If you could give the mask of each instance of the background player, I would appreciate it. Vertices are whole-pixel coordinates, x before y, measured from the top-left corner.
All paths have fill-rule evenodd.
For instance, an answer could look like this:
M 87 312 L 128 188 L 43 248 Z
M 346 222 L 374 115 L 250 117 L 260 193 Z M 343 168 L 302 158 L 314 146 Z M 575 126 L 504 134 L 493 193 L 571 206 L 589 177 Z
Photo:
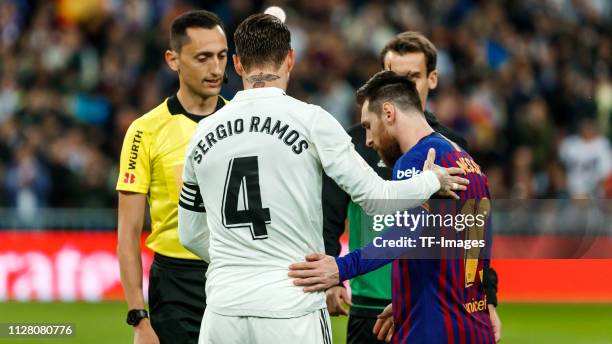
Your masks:
M 433 113 L 426 109 L 427 99 L 430 91 L 436 88 L 438 83 L 437 60 L 437 50 L 433 43 L 419 32 L 409 31 L 397 35 L 385 45 L 380 54 L 380 64 L 383 69 L 393 71 L 414 81 L 421 100 L 422 107 L 426 120 L 433 130 L 440 133 L 463 148 L 468 149 L 466 141 L 455 132 L 439 123 Z M 328 308 L 331 315 L 347 314 L 346 310 L 342 307 L 342 303 L 351 303 L 347 332 L 347 343 L 379 343 L 372 331 L 378 315 L 391 300 L 391 266 L 386 266 L 368 274 L 351 279 L 351 300 L 343 286 L 332 287 L 326 291 Z M 350 201 L 350 197 L 328 177 L 324 176 L 323 187 L 324 235 L 327 255 L 339 256 L 340 252 L 339 240 L 345 229 L 345 221 L 348 217 L 349 233 L 349 251 L 361 247 L 373 239 L 375 232 L 362 230 L 362 226 L 372 219 L 358 205 Z M 390 180 L 392 170 L 382 163 L 376 151 L 366 145 L 366 131 L 359 123 L 348 130 L 357 151 L 382 178 Z M 501 338 L 501 324 L 495 308 L 497 304 L 497 274 L 491 267 L 484 270 L 484 281 L 491 318 L 496 334 L 496 338 Z
M 366 210 L 386 209 L 390 202 L 376 200 L 387 199 L 405 199 L 405 204 L 418 205 L 438 190 L 463 189 L 466 180 L 448 175 L 461 169 L 438 169 L 427 171 L 409 181 L 391 182 L 380 179 L 355 152 L 348 136 L 337 121 L 320 107 L 304 103 L 284 94 L 294 62 L 294 54 L 290 44 L 290 33 L 286 25 L 272 15 L 258 14 L 249 17 L 238 26 L 234 36 L 236 47 L 234 63 L 237 72 L 242 78 L 245 90 L 238 92 L 231 102 L 216 115 L 199 126 L 188 149 L 183 178 L 184 184 L 179 205 L 179 232 L 181 243 L 200 256 L 210 260 L 206 286 L 208 299 L 200 336 L 201 342 L 246 343 L 277 343 L 298 339 L 304 343 L 330 343 L 330 328 L 323 293 L 306 294 L 292 284 L 287 275 L 287 264 L 313 250 L 323 250 L 321 202 L 321 180 L 322 170 L 339 183 Z
M 165 54 L 167 64 L 178 74 L 180 86 L 176 94 L 132 123 L 124 138 L 117 189 L 119 193 L 118 214 L 118 253 L 122 282 L 128 306 L 128 323 L 134 327 L 134 343 L 196 343 L 206 302 L 204 290 L 206 264 L 179 244 L 177 228 L 177 208 L 186 146 L 199 121 L 222 107 L 226 101 L 219 96 L 227 59 L 227 42 L 221 21 L 215 14 L 207 11 L 192 11 L 177 17 L 171 25 L 170 48 Z M 142 287 L 141 234 L 147 200 L 150 208 L 152 231 L 145 244 L 155 252 L 149 278 L 149 305 L 152 321 L 147 320 Z
M 487 261 L 483 259 L 475 259 L 466 265 L 464 259 L 397 259 L 393 261 L 392 285 L 393 315 L 397 330 L 392 340 L 397 343 L 441 343 L 445 342 L 494 343 L 494 338 L 490 320 L 486 313 L 486 299 L 482 282 L 482 270 Z M 444 165 L 461 166 L 471 183 L 467 191 L 461 193 L 462 199 L 473 199 L 479 204 L 488 204 L 489 193 L 486 178 L 472 158 L 456 144 L 434 131 L 428 124 L 422 112 L 422 106 L 414 83 L 390 71 L 378 73 L 358 91 L 359 101 L 362 105 L 362 124 L 367 130 L 366 143 L 377 150 L 386 163 L 395 162 L 393 179 L 410 178 L 418 174 L 418 166 L 426 159 L 427 152 L 433 148 L 442 154 L 436 160 Z M 337 263 L 329 256 L 312 255 L 306 258 L 314 261 L 292 265 L 290 275 L 297 278 L 295 285 L 307 285 L 306 291 L 320 290 L 334 285 L 338 282 L 373 270 L 389 262 L 385 259 L 362 259 L 361 250 L 357 249 L 346 256 L 337 259 Z M 392 328 L 389 321 L 384 327 L 385 331 Z M 465 306 L 472 303 L 478 305 L 475 309 Z M 409 175 L 405 171 L 417 171 Z M 395 230 L 387 231 L 392 235 Z

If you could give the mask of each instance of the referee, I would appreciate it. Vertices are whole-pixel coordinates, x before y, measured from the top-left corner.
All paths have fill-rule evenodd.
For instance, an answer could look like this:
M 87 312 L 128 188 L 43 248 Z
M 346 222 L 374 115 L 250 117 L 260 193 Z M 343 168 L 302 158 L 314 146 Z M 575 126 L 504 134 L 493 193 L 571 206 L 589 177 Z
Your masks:
M 391 301 L 391 265 L 386 266 L 351 280 L 352 296 L 350 301 L 345 288 L 338 286 L 328 289 L 326 293 L 328 309 L 331 315 L 347 314 L 341 303 L 351 304 L 348 325 L 347 344 L 385 343 L 371 333 L 377 317 Z M 415 82 L 423 107 L 426 105 L 429 91 L 437 87 L 437 72 L 436 68 L 437 52 L 432 42 L 418 32 L 409 31 L 396 35 L 383 49 L 380 56 L 381 66 L 386 70 L 391 70 L 400 75 L 406 76 Z M 339 238 L 344 231 L 346 218 L 349 225 L 349 246 L 350 250 L 364 246 L 374 238 L 374 233 L 362 230 L 362 225 L 372 221 L 357 204 L 351 201 L 348 195 L 328 177 L 324 175 L 323 190 L 324 235 L 326 254 L 338 257 L 340 251 Z M 359 124 L 348 130 L 357 151 L 382 178 L 391 180 L 392 169 L 385 167 L 376 151 L 366 146 L 366 130 Z M 484 268 L 484 283 L 489 310 L 497 341 L 501 335 L 501 323 L 495 309 L 497 302 L 497 274 L 492 268 Z M 467 149 L 467 142 L 455 132 L 439 123 L 432 113 L 423 109 L 428 124 L 437 132 Z
M 177 17 L 172 23 L 170 33 L 170 50 L 165 51 L 165 59 L 170 68 L 178 74 L 179 86 L 178 92 L 132 123 L 125 136 L 120 161 L 120 170 L 116 188 L 118 192 L 118 255 L 122 282 L 128 307 L 127 323 L 134 327 L 134 343 L 197 343 L 206 300 L 204 285 L 207 264 L 183 247 L 178 240 L 178 220 L 177 209 L 186 147 L 199 121 L 223 107 L 226 102 L 219 94 L 224 78 L 228 50 L 226 36 L 220 19 L 213 13 L 206 11 L 192 11 Z M 147 201 L 150 209 L 152 229 L 145 243 L 155 254 L 149 277 L 149 316 L 145 308 L 143 292 L 141 249 L 141 235 Z

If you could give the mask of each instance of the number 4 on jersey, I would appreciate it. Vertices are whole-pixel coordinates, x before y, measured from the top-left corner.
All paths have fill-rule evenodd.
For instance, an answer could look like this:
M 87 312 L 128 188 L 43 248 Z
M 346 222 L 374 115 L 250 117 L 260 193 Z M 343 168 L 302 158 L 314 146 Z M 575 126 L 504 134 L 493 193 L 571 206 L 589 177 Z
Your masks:
M 263 208 L 261 197 L 259 179 L 258 156 L 250 156 L 231 159 L 229 165 L 226 177 L 222 204 L 223 224 L 226 228 L 238 228 L 249 227 L 254 240 L 268 239 L 266 224 L 270 224 L 271 220 L 269 208 Z M 239 205 L 242 205 L 242 210 L 239 210 Z

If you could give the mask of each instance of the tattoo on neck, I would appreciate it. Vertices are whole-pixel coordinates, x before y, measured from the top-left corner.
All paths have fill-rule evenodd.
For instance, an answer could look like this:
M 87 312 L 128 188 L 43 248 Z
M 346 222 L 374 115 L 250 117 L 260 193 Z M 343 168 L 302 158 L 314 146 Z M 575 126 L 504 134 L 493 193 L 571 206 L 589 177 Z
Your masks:
M 247 82 L 251 83 L 253 88 L 257 88 L 264 87 L 266 86 L 266 82 L 268 82 L 273 81 L 281 78 L 277 75 L 271 74 L 265 74 L 262 72 L 258 73 L 260 74 L 250 76 L 246 78 Z

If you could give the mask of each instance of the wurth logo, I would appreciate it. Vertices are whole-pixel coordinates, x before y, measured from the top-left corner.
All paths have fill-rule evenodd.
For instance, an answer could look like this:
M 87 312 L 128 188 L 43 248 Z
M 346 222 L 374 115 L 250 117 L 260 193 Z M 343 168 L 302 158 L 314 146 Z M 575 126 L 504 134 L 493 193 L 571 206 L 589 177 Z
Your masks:
M 129 184 L 133 184 L 135 181 L 135 175 L 132 173 L 126 172 L 124 176 L 124 178 L 123 182 Z
M 412 168 L 404 170 L 398 170 L 397 173 L 397 179 L 408 179 L 413 177 L 421 173 L 421 171 L 416 169 L 417 168 L 413 167 Z
M 138 156 L 139 148 L 142 141 L 142 137 L 143 131 L 139 130 L 137 130 L 135 135 L 134 136 L 132 143 L 129 160 L 128 165 L 129 165 L 128 169 L 130 170 L 134 170 L 136 168 L 136 164 Z

